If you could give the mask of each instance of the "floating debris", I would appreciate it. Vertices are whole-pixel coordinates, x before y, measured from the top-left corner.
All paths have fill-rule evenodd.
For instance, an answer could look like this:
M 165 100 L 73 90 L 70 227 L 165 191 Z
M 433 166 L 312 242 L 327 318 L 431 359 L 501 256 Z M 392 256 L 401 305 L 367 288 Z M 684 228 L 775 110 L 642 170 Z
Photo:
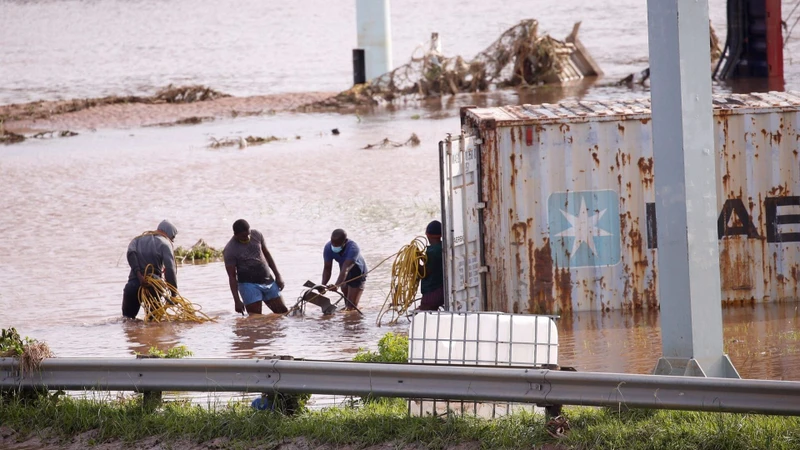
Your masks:
M 165 127 L 185 125 L 195 125 L 215 120 L 215 118 L 210 116 L 192 116 L 186 118 L 177 120 L 173 122 L 165 122 L 148 125 L 144 126 L 151 127 Z
M 548 35 L 539 36 L 537 20 L 530 19 L 523 21 L 506 31 L 492 44 L 469 62 L 460 56 L 446 57 L 439 51 L 438 34 L 433 35 L 427 51 L 420 56 L 413 55 L 408 63 L 367 83 L 358 85 L 331 98 L 307 105 L 304 109 L 326 108 L 359 105 L 375 105 L 410 96 L 423 98 L 467 92 L 485 91 L 493 86 L 501 88 L 563 82 L 601 74 L 599 67 L 586 52 L 577 37 L 579 21 L 566 41 L 557 40 Z
M 131 104 L 138 103 L 142 104 L 189 103 L 213 100 L 230 96 L 207 87 L 198 85 L 186 86 L 177 86 L 170 85 L 158 91 L 152 96 L 110 96 L 92 99 L 78 99 L 55 102 L 40 101 L 31 103 L 4 105 L 0 106 L 0 121 L 34 120 L 43 119 L 56 115 L 79 111 L 95 107 L 118 104 Z
M 30 138 L 37 139 L 42 139 L 58 137 L 70 137 L 77 136 L 79 133 L 68 130 L 64 130 L 62 131 L 44 131 L 31 135 Z
M 22 142 L 26 139 L 24 135 L 15 133 L 4 129 L 4 128 L 0 127 L 0 143 L 7 144 L 12 144 Z
M 197 261 L 206 262 L 214 260 L 218 260 L 222 258 L 223 254 L 222 250 L 217 249 L 210 246 L 202 239 L 199 239 L 191 248 L 187 249 L 180 246 L 173 251 L 177 262 L 184 263 L 188 261 L 193 263 Z
M 269 116 L 273 116 L 277 114 L 277 111 L 273 109 L 269 109 L 270 110 L 247 111 L 231 110 L 230 114 L 232 118 L 243 117 L 261 116 L 265 115 Z
M 205 86 L 197 85 L 176 87 L 171 84 L 165 88 L 158 91 L 154 96 L 150 98 L 151 102 L 156 103 L 160 102 L 173 103 L 190 103 L 214 100 L 220 98 L 229 97 L 229 95 L 222 93 Z
M 250 145 L 261 145 L 276 141 L 286 140 L 275 136 L 260 137 L 256 136 L 248 136 L 246 137 L 228 137 L 219 139 L 212 137 L 212 141 L 209 147 L 214 148 L 218 148 L 232 146 L 239 146 L 239 148 L 245 148 Z
M 382 141 L 375 144 L 370 144 L 362 148 L 364 149 L 383 148 L 391 147 L 414 146 L 420 145 L 421 141 L 415 133 L 412 133 L 408 140 L 403 143 L 396 142 L 392 141 L 387 138 L 383 139 Z

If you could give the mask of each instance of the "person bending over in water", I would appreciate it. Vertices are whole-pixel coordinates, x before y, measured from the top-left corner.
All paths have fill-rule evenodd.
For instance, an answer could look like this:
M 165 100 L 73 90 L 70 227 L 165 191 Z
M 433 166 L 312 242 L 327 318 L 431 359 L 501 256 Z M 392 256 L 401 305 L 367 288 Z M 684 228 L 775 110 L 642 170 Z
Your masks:
M 323 251 L 324 266 L 322 276 L 322 285 L 326 286 L 328 290 L 336 291 L 340 287 L 345 298 L 350 301 L 346 305 L 346 310 L 350 311 L 357 308 L 366 283 L 367 265 L 356 242 L 348 239 L 345 230 L 337 229 L 332 232 L 330 241 L 325 244 Z M 334 259 L 339 265 L 339 274 L 335 284 L 327 285 L 331 277 L 332 269 L 332 263 Z
M 123 316 L 134 320 L 140 309 L 139 290 L 145 280 L 145 272 L 148 265 L 153 267 L 152 276 L 159 278 L 164 277 L 167 282 L 177 289 L 176 263 L 174 258 L 173 243 L 174 239 L 177 234 L 177 228 L 167 220 L 163 220 L 158 226 L 156 231 L 146 232 L 130 241 L 127 252 L 127 259 L 131 269 L 128 281 L 123 290 L 122 311 Z

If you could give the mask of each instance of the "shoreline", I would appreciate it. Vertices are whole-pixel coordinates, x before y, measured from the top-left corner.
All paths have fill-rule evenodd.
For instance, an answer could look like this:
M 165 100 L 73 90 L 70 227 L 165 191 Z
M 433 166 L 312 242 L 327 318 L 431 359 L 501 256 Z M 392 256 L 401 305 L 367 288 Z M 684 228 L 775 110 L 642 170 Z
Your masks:
M 99 128 L 133 128 L 151 126 L 192 125 L 221 118 L 272 114 L 294 110 L 302 106 L 330 98 L 338 94 L 329 92 L 306 92 L 262 95 L 243 97 L 224 96 L 208 100 L 201 100 L 185 103 L 147 102 L 137 97 L 106 97 L 98 99 L 84 99 L 30 102 L 18 104 L 0 105 L 0 122 L 6 131 L 23 135 L 54 130 L 93 130 Z

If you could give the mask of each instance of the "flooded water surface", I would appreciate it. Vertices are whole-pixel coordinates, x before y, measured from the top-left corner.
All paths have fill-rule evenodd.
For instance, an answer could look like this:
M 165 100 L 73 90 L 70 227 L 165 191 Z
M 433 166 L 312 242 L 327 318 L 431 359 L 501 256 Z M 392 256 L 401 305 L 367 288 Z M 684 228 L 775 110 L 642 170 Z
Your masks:
M 46 341 L 58 356 L 120 357 L 183 343 L 199 357 L 266 357 L 274 354 L 316 359 L 350 360 L 359 347 L 373 347 L 387 331 L 406 332 L 407 323 L 379 327 L 374 323 L 388 290 L 391 260 L 370 273 L 361 306 L 366 316 L 351 313 L 325 317 L 311 308 L 305 317 L 243 316 L 235 314 L 223 263 L 179 266 L 178 276 L 180 291 L 217 320 L 206 324 L 148 324 L 123 322 L 120 317 L 121 294 L 128 274 L 125 251 L 130 239 L 168 217 L 180 229 L 175 244 L 188 248 L 200 239 L 219 249 L 230 239 L 232 222 L 242 217 L 263 234 L 286 283 L 284 302 L 294 304 L 306 280 L 321 281 L 323 247 L 334 228 L 345 228 L 372 268 L 423 232 L 427 222 L 440 217 L 438 140 L 459 130 L 458 105 L 511 102 L 556 102 L 566 97 L 605 98 L 649 95 L 645 92 L 588 84 L 484 96 L 461 96 L 442 106 L 383 112 L 361 116 L 338 114 L 277 114 L 206 122 L 198 126 L 79 129 L 78 137 L 29 141 L 0 150 L 0 328 L 15 327 L 24 335 Z M 347 88 L 351 79 L 350 51 L 355 45 L 354 2 L 298 1 L 287 2 L 237 1 L 0 1 L 0 103 L 151 92 L 170 83 L 201 83 L 238 96 L 307 91 L 336 91 Z M 574 21 L 583 20 L 581 38 L 612 80 L 647 67 L 646 2 L 629 0 L 605 4 L 583 1 L 550 2 L 547 8 L 532 8 L 531 2 L 506 2 L 501 9 L 490 2 L 439 1 L 433 16 L 421 1 L 393 1 L 394 61 L 399 64 L 434 31 L 441 33 L 446 53 L 472 56 L 521 19 L 535 16 L 543 29 L 560 38 L 568 34 Z M 661 351 L 658 314 L 586 313 L 559 319 L 560 363 L 582 371 L 651 372 Z M 724 309 L 726 350 L 744 377 L 800 380 L 798 310 L 794 303 Z M 211 138 L 273 135 L 282 139 L 260 147 L 209 149 Z M 416 132 L 422 145 L 363 149 L 386 138 L 402 143 Z M 711 0 L 714 27 L 724 36 L 724 1 Z M 787 48 L 787 88 L 799 88 L 798 69 L 789 63 L 795 42 Z

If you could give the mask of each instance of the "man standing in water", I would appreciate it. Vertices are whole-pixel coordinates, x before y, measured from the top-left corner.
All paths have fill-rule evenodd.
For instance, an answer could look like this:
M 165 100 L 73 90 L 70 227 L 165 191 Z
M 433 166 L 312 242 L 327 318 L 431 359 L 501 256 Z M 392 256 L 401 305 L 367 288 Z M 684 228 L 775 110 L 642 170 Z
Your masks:
M 242 218 L 233 223 L 233 236 L 223 250 L 225 266 L 228 276 L 230 288 L 234 299 L 235 311 L 242 314 L 245 309 L 250 314 L 262 314 L 262 300 L 274 313 L 283 314 L 288 312 L 279 292 L 284 288 L 284 283 L 272 257 L 265 244 L 263 235 L 258 231 L 250 228 L 249 223 Z
M 444 305 L 444 297 L 443 276 L 441 228 L 442 226 L 439 221 L 434 220 L 428 224 L 425 232 L 429 243 L 426 250 L 425 276 L 421 281 L 420 286 L 422 297 L 418 310 L 429 311 L 433 311 L 437 310 Z
M 323 251 L 324 266 L 322 276 L 322 286 L 327 285 L 328 290 L 336 291 L 341 286 L 342 294 L 346 300 L 346 311 L 356 310 L 365 286 L 367 270 L 367 265 L 356 242 L 348 239 L 345 230 L 337 229 L 332 232 L 330 241 L 325 244 Z M 328 285 L 332 272 L 332 263 L 334 259 L 339 265 L 339 273 L 336 283 L 332 285 Z
M 139 288 L 143 284 L 146 269 L 148 265 L 152 265 L 153 269 L 152 275 L 159 278 L 163 275 L 167 282 L 177 289 L 176 266 L 173 250 L 173 242 L 177 232 L 176 227 L 167 220 L 163 220 L 158 226 L 156 231 L 145 232 L 131 241 L 127 251 L 127 259 L 131 269 L 128 281 L 123 290 L 122 311 L 123 316 L 134 320 L 140 309 Z

